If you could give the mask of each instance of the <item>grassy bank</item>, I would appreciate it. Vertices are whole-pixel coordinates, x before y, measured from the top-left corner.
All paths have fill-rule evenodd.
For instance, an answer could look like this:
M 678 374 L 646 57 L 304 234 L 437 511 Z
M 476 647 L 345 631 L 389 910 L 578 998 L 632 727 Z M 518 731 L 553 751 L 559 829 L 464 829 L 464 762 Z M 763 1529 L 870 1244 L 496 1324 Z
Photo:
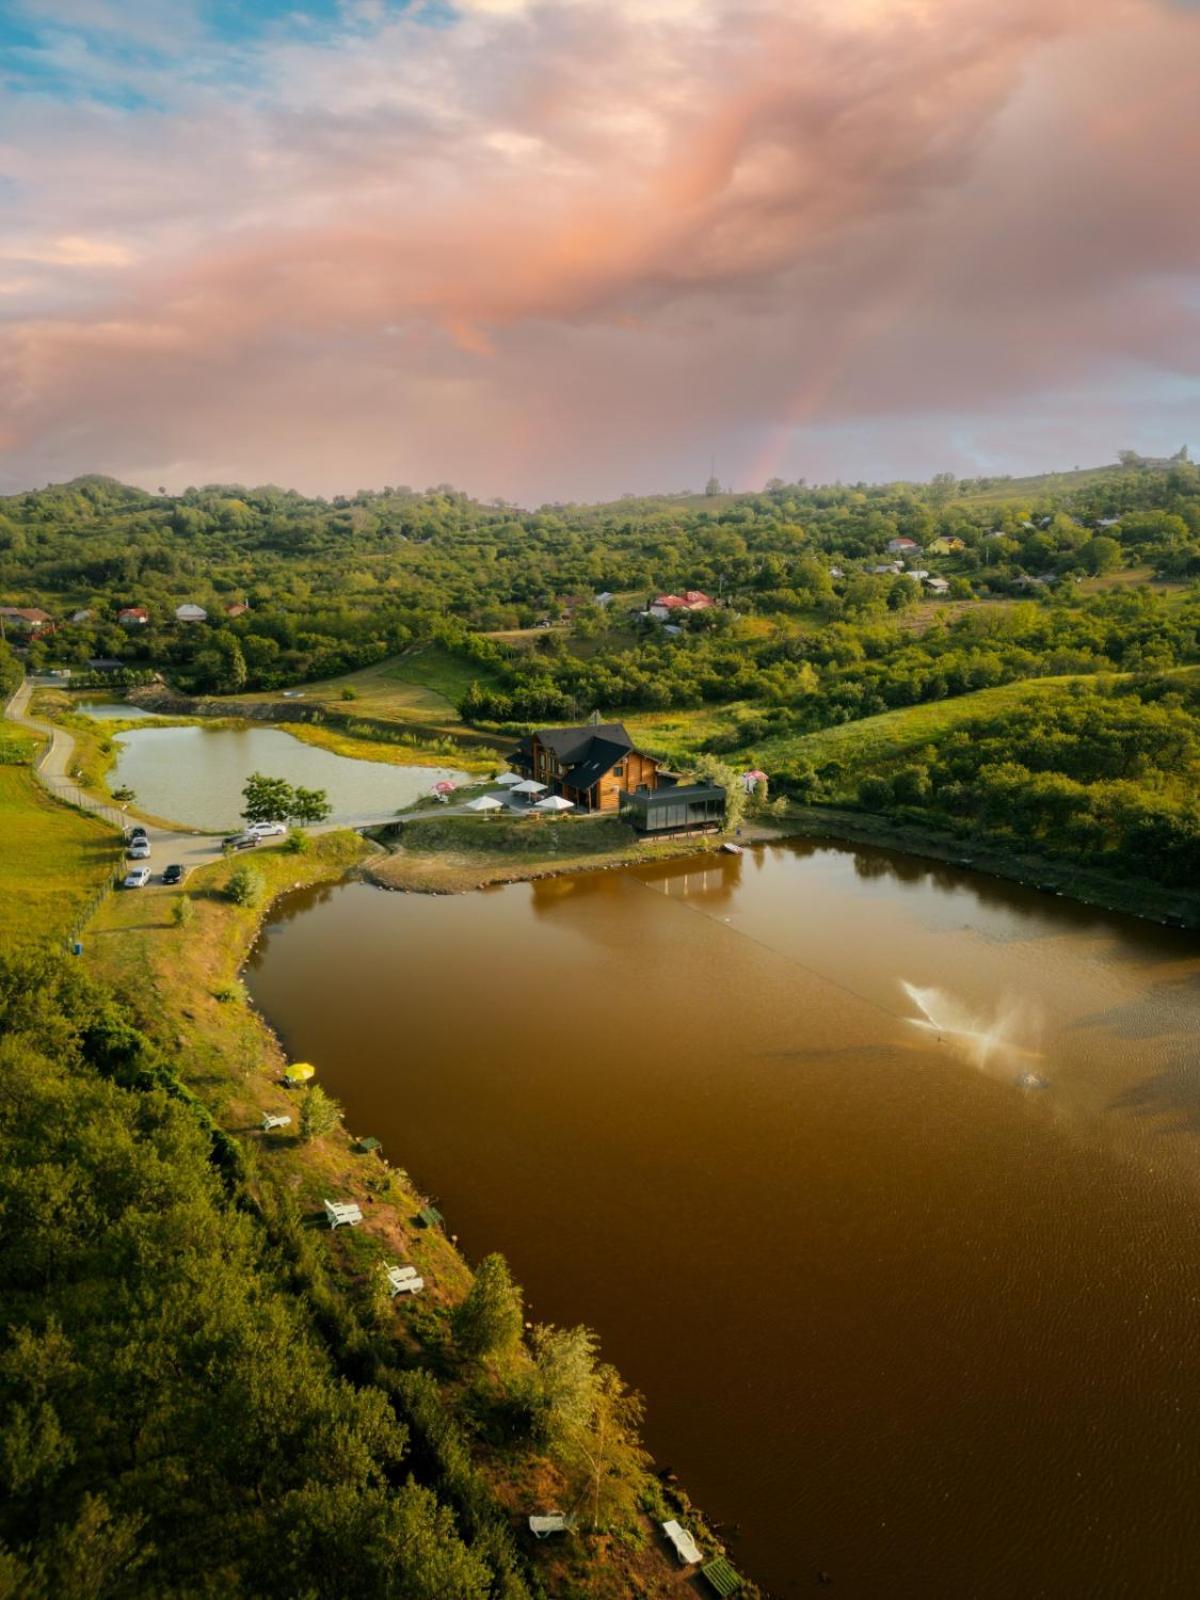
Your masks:
M 62 941 L 75 929 L 84 914 L 122 865 L 117 835 L 96 819 L 58 804 L 42 789 L 27 766 L 0 765 L 0 945 L 13 952 L 46 938 Z
M 224 892 L 231 874 L 245 863 L 221 861 L 193 874 L 186 887 L 193 914 L 183 926 L 175 918 L 179 895 L 157 888 L 111 898 L 89 934 L 87 958 L 94 972 L 125 995 L 150 1038 L 174 1060 L 179 1079 L 239 1146 L 252 1201 L 270 1228 L 317 1227 L 304 1234 L 339 1296 L 327 1310 L 360 1370 L 367 1349 L 389 1349 L 377 1381 L 396 1384 L 400 1414 L 413 1431 L 418 1461 L 434 1486 L 458 1509 L 462 1528 L 491 1547 L 513 1550 L 531 1591 L 612 1600 L 631 1594 L 662 1598 L 677 1591 L 677 1574 L 653 1531 L 650 1516 L 670 1516 L 687 1504 L 678 1494 L 668 1502 L 631 1444 L 615 1452 L 611 1468 L 631 1507 L 619 1534 L 601 1533 L 536 1546 L 522 1530 L 528 1512 L 572 1501 L 554 1462 L 526 1443 L 514 1445 L 498 1426 L 509 1400 L 533 1372 L 526 1345 L 481 1370 L 462 1360 L 453 1343 L 450 1314 L 471 1285 L 471 1272 L 446 1233 L 416 1225 L 424 1200 L 407 1176 L 380 1154 L 361 1154 L 345 1129 L 304 1144 L 295 1135 L 302 1097 L 283 1089 L 281 1047 L 249 1004 L 238 974 L 272 896 L 295 886 L 337 881 L 370 851 L 354 833 L 318 835 L 302 856 L 271 847 L 257 853 L 253 864 L 265 877 L 266 893 L 258 907 L 236 907 Z M 380 1292 L 380 1265 L 396 1261 L 414 1264 L 428 1286 L 419 1299 L 390 1305 Z M 361 1227 L 329 1233 L 319 1227 L 322 1200 L 357 1200 L 365 1219 Z M 292 1127 L 266 1136 L 259 1131 L 264 1110 L 292 1115 Z M 457 833 L 455 818 L 432 818 L 412 831 L 432 828 L 443 841 Z
M 1030 852 L 999 848 L 985 836 L 971 833 L 953 834 L 911 821 L 833 806 L 790 807 L 782 823 L 788 833 L 799 836 L 820 837 L 872 845 L 977 871 L 1113 912 L 1191 928 L 1200 927 L 1200 892 L 1190 887 L 1167 888 L 1145 880 L 1117 876 Z
M 441 816 L 434 812 L 417 814 L 378 832 L 391 853 L 370 863 L 369 877 L 384 887 L 414 892 L 459 893 L 488 885 L 585 870 L 599 870 L 633 864 L 693 856 L 719 848 L 720 838 L 712 835 L 645 841 L 617 816 L 573 819 Z M 745 839 L 782 837 L 783 828 L 744 828 Z

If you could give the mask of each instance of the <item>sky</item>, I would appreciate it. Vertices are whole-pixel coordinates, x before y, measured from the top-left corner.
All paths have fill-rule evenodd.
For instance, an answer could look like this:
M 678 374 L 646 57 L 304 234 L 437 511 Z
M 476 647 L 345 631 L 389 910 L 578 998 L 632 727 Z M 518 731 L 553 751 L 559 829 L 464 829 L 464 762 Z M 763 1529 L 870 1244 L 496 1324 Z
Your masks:
M 0 490 L 10 492 L 97 471 L 148 487 L 273 482 L 317 494 L 443 483 L 528 505 L 698 487 L 710 474 L 741 490 L 774 478 L 851 481 L 1059 469 L 1200 444 L 1200 6 L 1180 0 L 0 0 Z

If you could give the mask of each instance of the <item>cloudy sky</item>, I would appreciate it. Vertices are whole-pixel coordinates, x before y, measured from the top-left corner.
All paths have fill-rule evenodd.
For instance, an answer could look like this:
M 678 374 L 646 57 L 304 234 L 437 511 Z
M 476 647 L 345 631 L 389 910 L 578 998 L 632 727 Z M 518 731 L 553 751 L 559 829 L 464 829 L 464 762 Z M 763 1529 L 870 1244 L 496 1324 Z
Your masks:
M 442 482 L 527 503 L 701 485 L 710 468 L 740 488 L 772 477 L 869 479 L 1096 464 L 1126 446 L 1160 454 L 1200 439 L 1200 8 L 1183 0 L 26 0 L 0 0 L 0 488 L 11 490 L 98 470 L 149 486 L 273 481 L 320 493 Z

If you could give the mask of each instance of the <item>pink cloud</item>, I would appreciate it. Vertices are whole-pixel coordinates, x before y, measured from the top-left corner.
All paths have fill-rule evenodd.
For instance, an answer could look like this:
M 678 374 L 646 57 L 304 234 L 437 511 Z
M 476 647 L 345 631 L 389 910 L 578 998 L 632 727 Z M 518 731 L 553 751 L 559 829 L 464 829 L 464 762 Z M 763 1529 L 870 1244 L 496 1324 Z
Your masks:
M 10 482 L 99 468 L 156 482 L 234 476 L 330 491 L 379 481 L 439 481 L 531 499 L 693 482 L 713 448 L 731 473 L 837 471 L 871 477 L 890 420 L 914 473 L 958 463 L 944 417 L 962 416 L 975 439 L 1012 440 L 1015 420 L 1062 394 L 1061 429 L 1086 460 L 1108 457 L 1124 439 L 1087 438 L 1089 388 L 1103 428 L 1132 372 L 1196 380 L 1200 216 L 1190 202 L 1200 145 L 1192 104 L 1200 18 L 1147 0 L 889 0 L 797 5 L 794 0 L 677 0 L 651 9 L 628 0 L 481 5 L 450 30 L 365 13 L 339 37 L 242 48 L 222 89 L 222 51 L 162 70 L 152 87 L 169 112 L 41 104 L 0 135 L 0 171 L 19 196 L 4 257 L 21 264 L 0 304 L 0 430 Z

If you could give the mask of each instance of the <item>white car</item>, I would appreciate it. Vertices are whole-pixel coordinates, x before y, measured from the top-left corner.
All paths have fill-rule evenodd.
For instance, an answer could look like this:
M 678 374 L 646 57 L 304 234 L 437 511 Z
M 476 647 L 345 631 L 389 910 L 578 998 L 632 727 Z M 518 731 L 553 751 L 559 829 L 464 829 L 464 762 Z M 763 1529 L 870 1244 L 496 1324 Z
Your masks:
M 269 822 L 258 822 L 250 825 L 247 832 L 261 838 L 286 835 L 287 829 L 284 823 L 276 821 Z
M 137 838 L 132 841 L 127 853 L 129 860 L 148 860 L 151 856 L 151 847 L 148 840 L 144 838 Z
M 145 887 L 150 881 L 152 871 L 147 867 L 137 867 L 130 871 L 123 880 L 123 887 L 127 889 L 133 889 Z

